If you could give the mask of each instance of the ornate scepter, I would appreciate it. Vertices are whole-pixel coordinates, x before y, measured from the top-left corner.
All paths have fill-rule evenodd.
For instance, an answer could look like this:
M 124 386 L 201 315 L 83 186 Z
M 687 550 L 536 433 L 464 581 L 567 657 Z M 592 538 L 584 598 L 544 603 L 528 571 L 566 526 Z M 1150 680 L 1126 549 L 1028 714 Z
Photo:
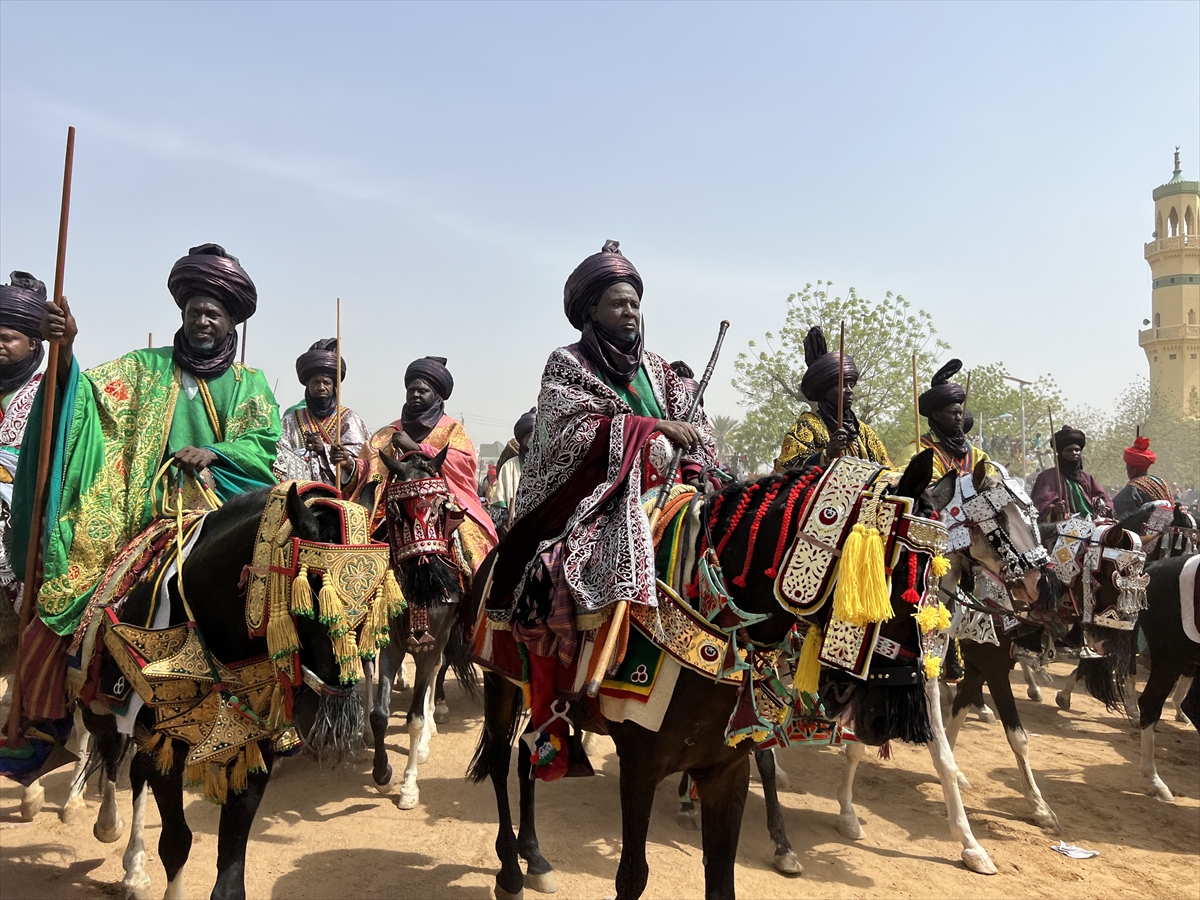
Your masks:
M 9 747 L 24 743 L 20 731 L 22 709 L 21 688 L 21 636 L 32 621 L 42 580 L 42 554 L 45 510 L 53 441 L 60 341 L 52 340 L 49 344 L 46 370 L 41 388 L 43 402 L 39 449 L 26 558 L 22 606 L 20 612 L 17 637 L 18 654 L 10 694 L 12 703 L 7 724 Z M 73 169 L 75 128 L 70 126 L 67 137 L 53 295 L 51 300 L 62 311 L 64 304 L 63 294 L 66 250 Z
M 587 686 L 588 695 L 594 697 L 598 694 L 601 682 L 607 673 L 627 612 L 628 600 L 620 600 L 617 604 L 610 620 L 608 633 L 599 654 L 591 668 L 591 674 Z M 729 324 L 729 320 L 722 320 L 717 341 L 709 361 L 684 421 L 689 424 L 693 423 L 716 364 Z M 651 533 L 657 524 L 682 461 L 683 448 L 677 446 L 649 518 Z

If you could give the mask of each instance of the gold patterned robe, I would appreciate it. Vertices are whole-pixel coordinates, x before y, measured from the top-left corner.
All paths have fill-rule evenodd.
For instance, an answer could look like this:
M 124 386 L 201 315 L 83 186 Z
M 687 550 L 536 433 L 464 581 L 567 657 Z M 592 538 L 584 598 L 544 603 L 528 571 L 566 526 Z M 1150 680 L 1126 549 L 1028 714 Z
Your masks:
M 802 465 L 813 454 L 823 450 L 828 446 L 830 438 L 829 430 L 821 416 L 812 410 L 802 413 L 795 424 L 785 433 L 780 454 L 774 465 L 775 471 L 780 472 Z M 845 455 L 866 459 L 890 467 L 891 463 L 886 448 L 881 440 L 871 427 L 860 420 L 858 437 L 845 450 Z

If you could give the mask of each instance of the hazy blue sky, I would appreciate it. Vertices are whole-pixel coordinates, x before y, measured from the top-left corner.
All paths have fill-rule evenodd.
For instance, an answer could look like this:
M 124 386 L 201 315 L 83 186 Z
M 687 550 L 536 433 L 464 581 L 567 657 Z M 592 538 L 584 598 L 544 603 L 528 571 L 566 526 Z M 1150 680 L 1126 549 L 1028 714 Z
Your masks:
M 1200 3 L 931 4 L 578 4 L 0 3 L 0 266 L 51 278 L 66 125 L 78 128 L 67 291 L 82 326 L 77 352 L 86 366 L 173 334 L 179 317 L 164 284 L 171 265 L 191 245 L 216 240 L 240 258 L 260 289 L 259 313 L 250 322 L 248 362 L 265 369 L 284 405 L 300 398 L 293 359 L 315 339 L 334 333 L 334 296 L 343 297 L 348 402 L 376 426 L 399 415 L 405 364 L 420 354 L 446 355 L 458 383 L 447 410 L 464 415 L 477 443 L 507 437 L 512 421 L 535 401 L 539 374 L 550 349 L 575 338 L 561 311 L 562 284 L 577 262 L 615 238 L 644 275 L 648 346 L 702 365 L 721 317 L 734 322 L 708 404 L 710 412 L 738 412 L 730 380 L 735 352 L 782 322 L 786 294 L 821 277 L 876 297 L 890 288 L 933 314 L 942 334 L 969 366 L 999 360 L 1024 378 L 1052 371 L 1071 401 L 1103 405 L 1147 367 L 1135 334 L 1150 307 L 1150 278 L 1141 248 L 1152 232 L 1151 189 L 1171 178 L 1171 151 L 1180 143 L 1187 177 L 1200 174 Z

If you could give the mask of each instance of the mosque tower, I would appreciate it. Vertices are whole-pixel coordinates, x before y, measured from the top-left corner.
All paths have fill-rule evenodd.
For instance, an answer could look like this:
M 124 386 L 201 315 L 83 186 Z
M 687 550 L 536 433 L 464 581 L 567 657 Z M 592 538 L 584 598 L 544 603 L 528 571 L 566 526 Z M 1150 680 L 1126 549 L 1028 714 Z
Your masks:
M 1168 404 L 1176 414 L 1191 418 L 1200 417 L 1200 236 L 1197 232 L 1200 215 L 1200 182 L 1183 180 L 1179 150 L 1176 146 L 1174 172 L 1170 181 L 1154 189 L 1152 196 L 1155 204 L 1154 239 L 1145 245 L 1144 254 L 1152 273 L 1152 315 L 1143 324 L 1150 326 L 1139 332 L 1139 344 L 1145 351 L 1149 365 L 1152 404 Z

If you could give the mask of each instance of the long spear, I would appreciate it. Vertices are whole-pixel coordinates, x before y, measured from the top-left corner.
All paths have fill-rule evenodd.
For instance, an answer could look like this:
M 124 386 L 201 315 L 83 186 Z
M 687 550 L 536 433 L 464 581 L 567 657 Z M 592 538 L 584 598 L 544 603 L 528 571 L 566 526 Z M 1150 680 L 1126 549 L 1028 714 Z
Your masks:
M 240 363 L 244 366 L 246 361 L 246 342 L 248 323 L 247 319 L 242 325 Z
M 914 351 L 912 355 L 912 366 L 913 388 L 915 435 L 915 452 L 921 452 L 921 434 L 919 404 L 919 393 L 918 372 L 917 353 Z
M 43 402 L 39 450 L 26 559 L 26 567 L 18 629 L 18 655 L 11 688 L 11 707 L 7 725 L 7 734 L 10 747 L 23 743 L 20 728 L 22 709 L 21 686 L 21 638 L 32 620 L 42 580 L 42 562 L 41 555 L 46 494 L 50 465 L 54 427 L 60 342 L 51 339 L 47 355 L 47 366 L 42 385 Z M 67 134 L 54 284 L 52 301 L 60 310 L 64 307 L 63 292 L 75 138 L 75 128 L 70 126 Z
M 340 447 L 342 435 L 341 390 L 342 341 L 341 336 L 341 306 L 339 297 L 336 301 L 336 352 L 335 375 L 335 402 L 336 406 L 335 435 L 335 446 Z M 340 492 L 341 488 L 341 474 L 342 464 L 340 460 L 335 466 L 335 486 Z
M 587 686 L 588 695 L 594 697 L 598 694 L 601 682 L 605 676 L 614 652 L 627 613 L 628 601 L 620 600 L 611 617 L 605 642 L 591 667 L 591 674 Z M 716 364 L 729 324 L 729 320 L 722 320 L 717 341 L 707 366 L 684 421 L 689 424 L 693 423 Z M 655 506 L 649 517 L 651 533 L 660 518 L 676 474 L 682 461 L 683 449 L 679 446 L 675 451 L 670 465 L 659 491 Z
M 845 337 L 845 324 L 843 319 L 840 325 L 838 369 L 838 401 L 837 405 L 838 415 L 838 428 L 842 429 L 845 417 L 844 412 L 844 393 L 845 371 L 844 363 L 845 353 L 844 349 Z
M 1048 406 L 1047 408 L 1048 412 L 1052 447 L 1052 451 L 1054 455 L 1056 476 L 1059 497 L 1064 504 L 1064 508 L 1067 518 L 1071 513 L 1071 501 L 1065 484 L 1065 480 L 1062 474 L 1058 448 L 1054 445 L 1054 423 L 1052 409 Z

